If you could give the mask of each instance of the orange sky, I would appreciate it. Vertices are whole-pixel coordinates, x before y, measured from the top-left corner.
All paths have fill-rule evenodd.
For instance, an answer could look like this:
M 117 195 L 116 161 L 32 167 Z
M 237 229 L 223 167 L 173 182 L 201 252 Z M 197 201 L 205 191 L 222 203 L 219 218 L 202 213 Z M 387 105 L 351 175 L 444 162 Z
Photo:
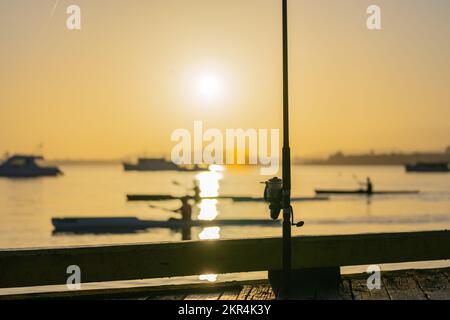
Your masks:
M 55 0 L 6 0 L 0 2 L 0 152 L 33 152 L 41 142 L 46 158 L 116 158 L 143 153 L 169 155 L 174 143 L 170 141 L 170 133 L 177 128 L 192 128 L 194 120 L 202 120 L 207 128 L 276 128 L 281 126 L 281 72 L 280 1 L 272 0 L 82 0 L 60 1 L 52 17 Z M 450 2 L 435 0 L 366 1 L 362 0 L 290 0 L 291 141 L 294 156 L 324 155 L 339 150 L 349 151 L 440 150 L 450 144 L 450 92 L 448 88 L 450 81 Z M 369 31 L 366 27 L 366 7 L 374 2 L 381 6 L 383 31 Z M 78 4 L 82 11 L 82 30 L 70 31 L 65 28 L 66 9 L 69 4 Z M 202 82 L 204 78 L 213 79 L 214 91 L 211 95 L 203 93 Z

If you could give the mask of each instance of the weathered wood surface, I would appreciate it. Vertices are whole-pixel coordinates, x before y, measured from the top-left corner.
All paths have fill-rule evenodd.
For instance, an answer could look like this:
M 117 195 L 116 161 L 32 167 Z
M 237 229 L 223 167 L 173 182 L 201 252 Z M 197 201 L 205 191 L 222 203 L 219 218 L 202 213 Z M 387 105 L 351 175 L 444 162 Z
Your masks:
M 241 291 L 240 287 L 239 289 L 231 290 L 224 291 L 220 297 L 219 300 L 237 300 L 238 297 Z
M 350 280 L 346 279 L 342 279 L 339 295 L 342 301 L 343 300 L 352 300 L 354 299 L 351 287 L 351 283 Z
M 276 297 L 271 287 L 272 286 L 265 284 L 267 285 L 260 285 L 252 286 L 251 290 L 246 298 L 246 300 L 272 300 L 276 298 Z
M 446 269 L 416 270 L 411 270 L 387 272 L 382 272 L 382 283 L 380 289 L 369 290 L 367 287 L 367 276 L 363 274 L 343 276 L 340 297 L 317 297 L 317 299 L 358 300 L 450 300 L 450 281 L 446 275 L 450 270 L 450 268 Z M 276 298 L 269 284 L 256 284 L 254 285 L 243 285 L 239 293 L 235 290 L 232 295 L 233 299 L 238 295 L 238 300 L 272 300 Z M 219 299 L 225 295 L 228 296 L 227 292 L 217 292 Z M 149 299 L 154 299 L 150 296 Z
M 450 268 L 445 269 L 410 270 L 382 272 L 381 288 L 370 291 L 367 287 L 367 274 L 347 275 L 341 277 L 342 284 L 339 296 L 320 296 L 315 299 L 354 300 L 395 300 L 399 299 L 420 300 L 450 300 L 450 280 L 447 276 L 450 272 Z M 103 290 L 103 294 L 97 290 L 96 295 L 89 293 L 72 294 L 74 298 L 115 299 L 162 300 L 275 300 L 275 295 L 267 281 L 251 281 L 237 285 L 236 283 L 222 284 L 215 286 L 183 285 L 172 287 L 155 289 L 149 288 L 146 294 L 143 287 L 133 293 L 128 289 L 120 293 L 120 289 L 108 290 Z M 39 298 L 52 299 L 71 298 L 58 292 L 54 294 L 28 295 L 0 297 L 10 299 Z
M 427 297 L 424 291 L 420 288 L 418 283 L 415 278 L 414 273 L 410 272 L 398 273 L 394 273 L 386 274 L 383 278 L 383 283 L 388 293 L 391 300 L 427 300 Z
M 0 288 L 64 284 L 68 276 L 66 272 L 68 266 L 77 265 L 82 269 L 82 283 L 107 281 L 143 279 L 193 275 L 274 270 L 280 270 L 282 258 L 282 240 L 278 238 L 255 239 L 191 241 L 172 243 L 96 246 L 67 248 L 43 249 L 0 250 Z M 294 269 L 389 263 L 450 259 L 450 231 L 431 231 L 427 232 L 372 234 L 332 236 L 310 236 L 294 237 L 292 241 Z
M 415 272 L 414 276 L 420 288 L 425 294 L 428 299 L 433 300 L 450 300 L 450 283 L 449 279 L 446 274 L 450 269 L 444 269 L 443 272 L 440 270 L 427 270 L 420 272 Z
M 153 297 L 153 300 L 183 300 L 187 297 L 186 296 L 185 294 L 182 294 L 178 295 L 164 295 Z
M 248 296 L 252 289 L 252 285 L 244 285 L 241 290 L 237 298 L 237 300 L 246 300 Z
M 349 279 L 351 293 L 354 300 L 391 300 L 385 286 L 382 285 L 379 290 L 368 290 L 367 285 L 367 277 L 361 276 Z
M 201 293 L 195 294 L 197 293 L 190 294 L 185 297 L 184 300 L 218 300 L 222 293 L 220 292 L 214 292 L 210 293 Z

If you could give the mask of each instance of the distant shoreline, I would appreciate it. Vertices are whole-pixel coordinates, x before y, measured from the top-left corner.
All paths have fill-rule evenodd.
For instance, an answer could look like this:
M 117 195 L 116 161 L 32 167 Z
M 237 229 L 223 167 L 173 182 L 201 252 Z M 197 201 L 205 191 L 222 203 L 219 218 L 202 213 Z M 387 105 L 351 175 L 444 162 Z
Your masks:
M 414 164 L 422 162 L 431 163 L 450 163 L 450 146 L 443 152 L 425 152 L 403 153 L 382 153 L 378 154 L 374 153 L 362 154 L 356 154 L 346 155 L 342 152 L 338 152 L 325 159 L 296 159 L 295 164 L 327 165 L 399 165 Z
M 45 160 L 45 163 L 51 165 L 121 165 L 123 161 L 121 160 Z
M 392 166 L 403 166 L 407 164 L 415 164 L 420 162 L 433 163 L 450 163 L 450 146 L 443 152 L 420 152 L 404 153 L 400 152 L 388 153 L 374 153 L 376 152 L 361 154 L 345 154 L 342 152 L 335 153 L 326 158 L 296 158 L 293 162 L 294 165 L 338 165 L 343 166 L 360 165 L 381 166 L 385 165 Z M 56 165 L 119 165 L 123 163 L 124 159 L 53 159 L 45 160 L 46 163 Z

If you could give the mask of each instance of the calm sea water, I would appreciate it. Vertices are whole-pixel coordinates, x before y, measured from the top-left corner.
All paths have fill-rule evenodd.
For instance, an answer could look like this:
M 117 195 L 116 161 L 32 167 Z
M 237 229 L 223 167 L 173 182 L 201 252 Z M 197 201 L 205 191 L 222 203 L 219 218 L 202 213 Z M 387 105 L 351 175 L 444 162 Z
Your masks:
M 226 169 L 222 171 L 195 173 L 163 172 L 124 172 L 120 165 L 68 165 L 60 167 L 64 172 L 63 176 L 55 178 L 23 179 L 0 179 L 0 248 L 49 247 L 61 246 L 173 241 L 181 241 L 181 234 L 170 230 L 154 229 L 138 233 L 117 235 L 81 235 L 53 234 L 51 217 L 90 216 L 134 216 L 144 219 L 164 219 L 177 216 L 158 209 L 150 208 L 147 203 L 126 202 L 126 193 L 138 193 L 183 195 L 186 191 L 179 184 L 189 187 L 196 178 L 204 195 L 225 195 L 262 196 L 263 185 L 258 183 L 268 178 L 260 175 L 258 169 Z M 356 196 L 337 196 L 328 201 L 293 203 L 296 218 L 306 221 L 304 227 L 293 230 L 293 234 L 313 235 L 432 230 L 450 229 L 450 174 L 407 174 L 401 166 L 293 166 L 292 196 L 313 196 L 315 188 L 358 188 L 357 179 L 363 180 L 370 175 L 377 190 L 418 189 L 422 192 L 417 195 L 397 195 L 375 196 L 370 199 Z M 194 216 L 203 219 L 252 218 L 259 219 L 268 217 L 267 206 L 263 203 L 236 203 L 229 200 L 204 200 L 194 207 Z M 192 239 L 221 239 L 281 236 L 281 227 L 255 227 L 192 228 Z M 168 201 L 155 204 L 168 208 L 178 208 L 179 201 Z

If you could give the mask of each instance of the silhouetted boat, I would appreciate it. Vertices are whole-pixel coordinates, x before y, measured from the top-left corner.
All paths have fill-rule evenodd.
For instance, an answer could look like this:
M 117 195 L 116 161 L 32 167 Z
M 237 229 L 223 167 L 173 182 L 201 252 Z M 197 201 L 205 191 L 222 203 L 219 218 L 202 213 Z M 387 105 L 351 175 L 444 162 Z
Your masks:
M 210 220 L 193 220 L 187 222 L 179 219 L 159 220 L 141 220 L 135 217 L 93 217 L 87 218 L 73 217 L 71 218 L 53 218 L 52 223 L 56 232 L 104 232 L 108 231 L 113 232 L 142 230 L 152 228 L 162 228 L 177 229 L 189 227 L 222 226 L 274 226 L 279 225 L 279 221 L 267 219 L 242 219 Z
M 173 162 L 165 160 L 164 158 L 139 158 L 137 164 L 129 163 L 123 163 L 124 170 L 127 171 L 181 171 L 186 172 L 205 171 L 209 168 L 200 167 L 197 165 L 190 167 L 183 167 L 173 163 Z
M 41 167 L 36 164 L 36 160 L 41 160 L 44 158 L 40 156 L 26 155 L 13 155 L 7 159 L 4 163 L 0 165 L 0 177 L 19 178 L 39 177 L 46 176 L 57 176 L 63 173 L 56 167 Z
M 413 164 L 409 164 L 405 165 L 406 172 L 450 172 L 450 168 L 448 163 L 444 162 L 438 163 L 431 163 L 421 162 L 419 163 Z
M 389 191 L 385 190 L 381 191 L 374 191 L 370 193 L 366 190 L 365 189 L 349 190 L 335 190 L 317 189 L 315 190 L 316 194 L 326 194 L 331 195 L 335 194 L 340 195 L 390 195 L 390 194 L 394 195 L 399 194 L 397 195 L 408 194 L 417 194 L 421 191 L 415 190 L 393 190 Z
M 179 196 L 166 195 L 160 194 L 162 195 L 134 194 L 135 195 L 129 194 L 131 195 L 127 195 L 127 201 L 160 201 L 175 200 L 179 200 L 183 197 Z M 198 200 L 207 199 L 229 199 L 236 202 L 265 202 L 264 198 L 257 197 L 241 196 L 228 196 L 206 197 L 202 197 L 197 199 L 193 196 L 188 196 L 189 199 L 194 199 Z M 291 201 L 297 202 L 302 201 L 316 201 L 329 200 L 329 197 L 319 197 L 315 196 L 313 197 L 292 197 Z

